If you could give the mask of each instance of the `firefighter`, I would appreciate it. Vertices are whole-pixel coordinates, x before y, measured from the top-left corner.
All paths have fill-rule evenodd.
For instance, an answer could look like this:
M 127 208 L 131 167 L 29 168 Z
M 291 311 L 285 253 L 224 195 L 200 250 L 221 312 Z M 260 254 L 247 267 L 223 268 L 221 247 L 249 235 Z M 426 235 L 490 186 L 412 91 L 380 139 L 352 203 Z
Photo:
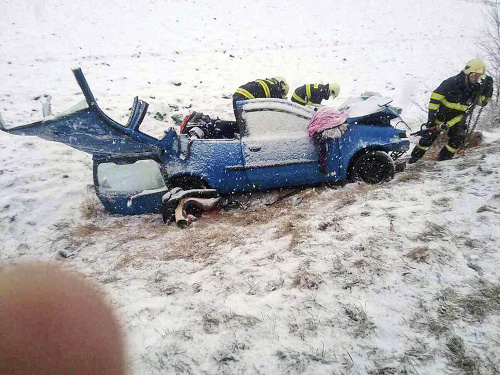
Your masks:
M 460 73 L 443 81 L 431 95 L 428 108 L 428 120 L 426 124 L 428 131 L 422 136 L 412 152 L 408 163 L 412 164 L 419 160 L 436 139 L 441 131 L 448 130 L 448 142 L 439 153 L 438 160 L 448 160 L 452 158 L 463 143 L 467 129 L 466 119 L 474 105 L 486 105 L 491 99 L 493 91 L 493 79 L 486 75 L 486 68 L 484 63 L 481 59 L 477 58 L 469 61 Z
M 304 105 L 316 105 L 321 104 L 322 100 L 327 100 L 331 97 L 333 99 L 337 97 L 340 91 L 340 87 L 337 83 L 333 82 L 325 85 L 321 84 L 306 84 L 299 87 L 295 90 L 292 96 L 291 100 L 296 103 Z
M 332 82 L 325 85 L 309 83 L 296 88 L 292 96 L 292 102 L 298 103 L 304 105 L 311 105 L 320 104 L 323 99 L 327 100 L 330 98 L 335 99 L 339 95 L 340 89 L 339 83 Z
M 239 111 L 237 111 L 236 103 L 237 101 L 261 98 L 279 98 L 286 99 L 288 93 L 289 87 L 286 81 L 283 77 L 275 77 L 268 79 L 259 79 L 247 83 L 239 87 L 233 95 L 233 109 L 237 120 L 239 117 Z

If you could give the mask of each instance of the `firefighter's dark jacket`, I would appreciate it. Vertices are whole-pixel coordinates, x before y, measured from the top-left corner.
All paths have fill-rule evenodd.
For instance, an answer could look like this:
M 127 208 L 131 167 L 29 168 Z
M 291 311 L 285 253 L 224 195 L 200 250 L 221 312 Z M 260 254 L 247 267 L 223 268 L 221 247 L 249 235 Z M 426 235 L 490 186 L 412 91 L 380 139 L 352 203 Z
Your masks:
M 305 84 L 305 85 L 298 87 L 294 92 L 291 99 L 294 102 L 304 105 L 321 104 L 322 99 L 328 100 L 330 96 L 328 85 L 316 84 Z
M 477 104 L 485 106 L 491 99 L 493 91 L 493 79 L 488 76 L 480 83 L 473 84 L 469 82 L 464 72 L 459 74 L 449 78 L 442 82 L 436 90 L 431 95 L 429 104 L 428 121 L 429 124 L 439 124 L 446 123 L 451 127 L 464 120 L 467 110 L 472 106 Z
M 282 98 L 283 92 L 279 85 L 276 81 L 269 79 L 261 80 L 259 79 L 254 81 L 246 83 L 245 85 L 239 87 L 233 95 L 233 100 L 237 101 L 241 100 L 245 100 L 259 98 Z

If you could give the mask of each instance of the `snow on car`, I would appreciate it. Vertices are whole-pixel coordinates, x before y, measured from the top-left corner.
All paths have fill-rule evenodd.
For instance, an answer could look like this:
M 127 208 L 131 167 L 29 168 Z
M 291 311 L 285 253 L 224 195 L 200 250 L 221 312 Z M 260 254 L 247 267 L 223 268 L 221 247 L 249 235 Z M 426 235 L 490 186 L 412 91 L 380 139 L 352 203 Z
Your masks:
M 75 68 L 74 73 L 86 100 L 66 112 L 35 123 L 2 130 L 18 135 L 37 136 L 44 139 L 63 143 L 93 155 L 93 168 L 95 192 L 107 210 L 119 214 L 138 214 L 160 212 L 163 194 L 174 187 L 185 189 L 214 189 L 220 194 L 225 194 L 314 185 L 330 182 L 341 182 L 359 179 L 368 183 L 377 183 L 390 180 L 395 172 L 394 161 L 410 147 L 404 131 L 392 126 L 391 121 L 399 118 L 400 110 L 389 105 L 390 99 L 374 96 L 355 98 L 340 107 L 350 113 L 341 136 L 327 139 L 325 170 L 319 168 L 318 147 L 308 133 L 308 125 L 315 113 L 315 108 L 280 99 L 259 99 L 237 102 L 242 118 L 237 121 L 212 120 L 209 116 L 186 117 L 185 131 L 178 132 L 172 127 L 159 139 L 142 132 L 139 128 L 147 112 L 148 104 L 136 97 L 127 124 L 121 125 L 107 116 L 98 106 L 81 70 Z M 205 131 L 211 126 L 214 131 Z M 189 132 L 197 127 L 198 132 Z

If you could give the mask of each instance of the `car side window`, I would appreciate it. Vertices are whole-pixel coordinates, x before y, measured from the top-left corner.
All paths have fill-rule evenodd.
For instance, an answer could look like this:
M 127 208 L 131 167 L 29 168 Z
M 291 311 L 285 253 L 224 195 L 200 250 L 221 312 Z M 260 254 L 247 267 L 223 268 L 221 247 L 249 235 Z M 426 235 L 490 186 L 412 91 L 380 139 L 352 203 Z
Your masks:
M 98 164 L 97 175 L 100 192 L 105 194 L 120 193 L 135 193 L 147 190 L 152 190 L 166 187 L 160 172 L 158 165 L 154 160 L 139 160 L 132 164 L 116 164 L 112 162 Z
M 308 137 L 308 126 L 310 119 L 290 112 L 271 110 L 257 110 L 257 111 L 244 112 L 244 118 L 246 122 L 246 132 L 245 136 L 255 138 L 265 137 L 266 138 L 276 138 L 304 136 Z

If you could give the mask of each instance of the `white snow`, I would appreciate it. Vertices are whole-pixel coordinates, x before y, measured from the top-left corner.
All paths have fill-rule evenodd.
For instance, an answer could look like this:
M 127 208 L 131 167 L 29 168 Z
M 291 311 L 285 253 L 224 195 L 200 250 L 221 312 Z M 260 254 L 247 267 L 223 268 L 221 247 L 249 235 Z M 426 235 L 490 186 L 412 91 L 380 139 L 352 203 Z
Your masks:
M 91 156 L 57 143 L 0 133 L 0 267 L 29 259 L 60 262 L 100 283 L 115 307 L 128 343 L 130 373 L 345 374 L 390 373 L 493 373 L 500 371 L 500 279 L 500 236 L 500 129 L 483 120 L 478 126 L 485 128 L 483 144 L 450 161 L 437 163 L 429 158 L 409 167 L 389 183 L 374 187 L 363 184 L 303 189 L 289 196 L 278 192 L 241 197 L 241 208 L 206 215 L 186 229 L 163 225 L 160 215 L 123 217 L 107 214 L 94 196 Z M 147 130 L 158 135 L 173 125 L 172 114 L 183 116 L 194 110 L 225 119 L 233 119 L 231 95 L 239 85 L 257 78 L 285 76 L 292 90 L 305 83 L 340 82 L 340 97 L 326 103 L 335 106 L 368 90 L 395 100 L 390 104 L 403 109 L 402 117 L 415 131 L 425 119 L 428 97 L 442 80 L 458 73 L 467 60 L 481 55 L 478 42 L 484 5 L 478 1 L 444 0 L 362 0 L 266 2 L 148 0 L 130 2 L 86 0 L 5 0 L 0 3 L 0 114 L 8 128 L 42 119 L 43 95 L 50 95 L 53 114 L 61 112 L 84 99 L 70 69 L 81 66 L 102 109 L 115 120 L 126 123 L 134 95 L 150 103 Z M 449 349 L 455 338 L 462 339 L 464 351 Z M 167 121 L 153 120 L 158 111 Z M 59 250 L 73 255 L 61 260 Z

